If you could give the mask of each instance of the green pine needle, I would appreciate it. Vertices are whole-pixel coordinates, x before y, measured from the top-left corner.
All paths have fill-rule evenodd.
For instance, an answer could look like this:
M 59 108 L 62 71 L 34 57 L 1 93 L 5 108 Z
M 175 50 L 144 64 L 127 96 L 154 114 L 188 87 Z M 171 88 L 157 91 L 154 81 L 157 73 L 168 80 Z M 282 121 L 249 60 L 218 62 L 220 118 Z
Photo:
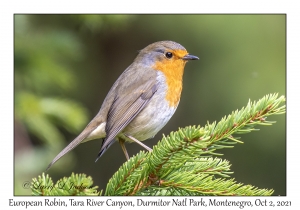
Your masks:
M 97 190 L 98 186 L 93 186 L 93 182 L 91 177 L 89 175 L 88 177 L 84 174 L 76 174 L 72 173 L 70 177 L 64 177 L 56 182 L 55 186 L 52 180 L 47 173 L 47 175 L 46 176 L 43 172 L 42 176 L 38 176 L 38 178 L 33 178 L 31 185 L 32 193 L 32 195 L 45 195 L 43 196 L 58 195 L 72 196 L 77 195 L 90 195 L 88 196 L 97 195 L 101 195 L 102 191 L 98 192 Z
M 163 195 L 167 196 L 176 195 L 184 196 L 193 195 L 224 195 L 228 196 L 237 195 L 257 196 L 272 195 L 273 190 L 263 189 L 259 189 L 250 185 L 245 185 L 238 183 L 229 176 L 232 174 L 229 161 L 214 157 L 222 155 L 218 150 L 226 148 L 233 148 L 235 143 L 243 143 L 236 134 L 243 134 L 260 130 L 254 127 L 258 125 L 272 125 L 276 121 L 265 121 L 268 116 L 285 113 L 285 105 L 280 106 L 285 100 L 284 96 L 278 97 L 278 94 L 270 94 L 255 102 L 249 101 L 247 105 L 240 110 L 233 111 L 230 115 L 222 118 L 219 122 L 207 123 L 204 127 L 198 126 L 190 126 L 182 128 L 175 132 L 171 132 L 168 136 L 164 136 L 153 148 L 152 152 L 140 152 L 125 162 L 109 181 L 106 188 L 105 195 L 109 196 L 116 195 Z M 32 194 L 37 195 L 94 195 L 102 194 L 96 191 L 96 187 L 92 187 L 92 179 L 83 175 L 75 175 L 73 173 L 71 177 L 62 179 L 55 185 L 54 190 L 34 188 L 32 186 Z M 54 186 L 50 177 L 43 175 L 37 179 L 33 179 L 33 186 L 39 185 Z M 75 183 L 79 185 L 83 183 L 88 186 L 88 190 L 81 191 L 77 189 L 68 192 L 71 182 Z M 58 190 L 60 182 L 68 183 L 65 187 Z

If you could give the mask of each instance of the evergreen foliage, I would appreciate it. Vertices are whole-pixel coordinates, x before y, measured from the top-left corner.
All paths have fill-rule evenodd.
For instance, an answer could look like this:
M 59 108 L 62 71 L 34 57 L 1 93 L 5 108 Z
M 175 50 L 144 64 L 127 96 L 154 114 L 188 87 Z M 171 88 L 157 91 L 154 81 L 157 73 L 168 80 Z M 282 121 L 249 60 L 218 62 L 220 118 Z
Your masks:
M 229 162 L 214 156 L 223 155 L 216 150 L 227 148 L 233 148 L 235 143 L 244 143 L 235 134 L 243 134 L 259 130 L 254 126 L 259 125 L 272 125 L 276 121 L 267 121 L 266 118 L 271 115 L 280 114 L 285 113 L 285 105 L 280 106 L 285 100 L 284 96 L 278 97 L 278 94 L 271 94 L 265 96 L 257 102 L 248 102 L 247 106 L 233 112 L 226 117 L 222 118 L 220 122 L 207 123 L 204 127 L 198 126 L 189 126 L 170 133 L 170 135 L 166 136 L 154 146 L 152 152 L 140 152 L 125 162 L 109 181 L 106 188 L 105 195 L 109 196 L 118 195 L 204 195 L 212 196 L 215 195 L 240 195 L 255 196 L 272 195 L 273 189 L 259 189 L 253 186 L 238 183 L 232 178 L 230 178 L 231 171 Z M 33 195 L 97 195 L 102 193 L 94 191 L 97 187 L 92 187 L 92 179 L 83 175 L 73 175 L 69 178 L 62 178 L 63 183 L 68 180 L 81 185 L 84 180 L 90 190 L 84 191 L 69 191 L 68 188 L 52 191 L 38 189 L 32 189 Z M 53 185 L 51 178 L 43 176 L 38 179 L 34 179 L 32 185 L 39 183 L 42 185 Z
M 88 177 L 84 174 L 76 174 L 72 173 L 70 177 L 64 177 L 56 182 L 55 186 L 51 178 L 48 174 L 46 176 L 43 172 L 42 176 L 38 176 L 38 178 L 33 178 L 31 185 L 32 194 L 34 195 L 47 196 L 61 195 L 60 196 L 66 195 L 85 195 L 89 196 L 96 195 L 101 195 L 102 191 L 98 192 L 97 190 L 98 186 L 91 186 L 93 185 L 93 181 L 91 177 L 89 175 Z

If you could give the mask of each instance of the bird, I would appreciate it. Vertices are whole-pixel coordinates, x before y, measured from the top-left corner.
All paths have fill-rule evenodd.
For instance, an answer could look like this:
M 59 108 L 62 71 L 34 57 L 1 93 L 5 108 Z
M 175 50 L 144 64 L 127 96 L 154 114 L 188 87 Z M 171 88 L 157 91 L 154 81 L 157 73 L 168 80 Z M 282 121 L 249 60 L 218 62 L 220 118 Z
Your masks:
M 173 41 L 159 41 L 151 44 L 140 50 L 133 62 L 119 77 L 112 86 L 104 100 L 102 106 L 97 114 L 77 137 L 62 150 L 52 161 L 48 166 L 46 171 L 62 157 L 80 144 L 92 140 L 99 139 L 103 139 L 101 147 L 95 162 L 96 162 L 113 143 L 117 141 L 119 142 L 127 160 L 130 160 L 125 146 L 125 142 L 136 142 L 150 152 L 153 150 L 141 142 L 152 138 L 163 128 L 173 115 L 176 110 L 180 100 L 182 89 L 182 83 L 185 64 L 191 60 L 199 60 L 198 56 L 190 55 L 182 45 Z

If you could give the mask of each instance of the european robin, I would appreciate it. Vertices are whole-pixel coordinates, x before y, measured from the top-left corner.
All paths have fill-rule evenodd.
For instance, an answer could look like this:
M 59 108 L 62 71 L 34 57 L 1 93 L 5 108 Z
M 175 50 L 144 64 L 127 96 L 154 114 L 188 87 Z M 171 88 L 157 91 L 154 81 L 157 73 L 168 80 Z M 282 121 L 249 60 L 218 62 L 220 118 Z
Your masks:
M 91 140 L 98 139 L 103 139 L 102 145 L 96 160 L 97 161 L 112 144 L 117 140 L 120 144 L 125 155 L 128 161 L 129 157 L 124 142 L 136 142 L 151 152 L 151 148 L 145 145 L 141 142 L 155 136 L 165 125 L 170 119 L 174 113 L 179 103 L 182 89 L 182 79 L 186 62 L 190 60 L 198 60 L 198 57 L 189 54 L 183 46 L 173 41 L 161 41 L 150 44 L 140 51 L 133 62 L 119 77 L 113 85 L 107 95 L 98 113 L 78 136 L 55 157 L 48 167 L 47 170 L 57 161 L 63 156 L 81 143 Z

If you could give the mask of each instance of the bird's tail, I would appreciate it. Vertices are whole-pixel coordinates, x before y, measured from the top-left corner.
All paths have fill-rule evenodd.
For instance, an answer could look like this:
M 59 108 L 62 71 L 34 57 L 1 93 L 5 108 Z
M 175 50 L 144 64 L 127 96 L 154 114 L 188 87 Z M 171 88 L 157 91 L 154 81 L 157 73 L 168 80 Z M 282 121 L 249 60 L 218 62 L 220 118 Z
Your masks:
M 67 146 L 56 156 L 48 166 L 46 170 L 46 171 L 50 169 L 51 166 L 55 163 L 63 156 L 72 150 L 81 143 L 82 143 L 82 142 L 86 137 L 89 133 L 83 132 L 77 137 Z

